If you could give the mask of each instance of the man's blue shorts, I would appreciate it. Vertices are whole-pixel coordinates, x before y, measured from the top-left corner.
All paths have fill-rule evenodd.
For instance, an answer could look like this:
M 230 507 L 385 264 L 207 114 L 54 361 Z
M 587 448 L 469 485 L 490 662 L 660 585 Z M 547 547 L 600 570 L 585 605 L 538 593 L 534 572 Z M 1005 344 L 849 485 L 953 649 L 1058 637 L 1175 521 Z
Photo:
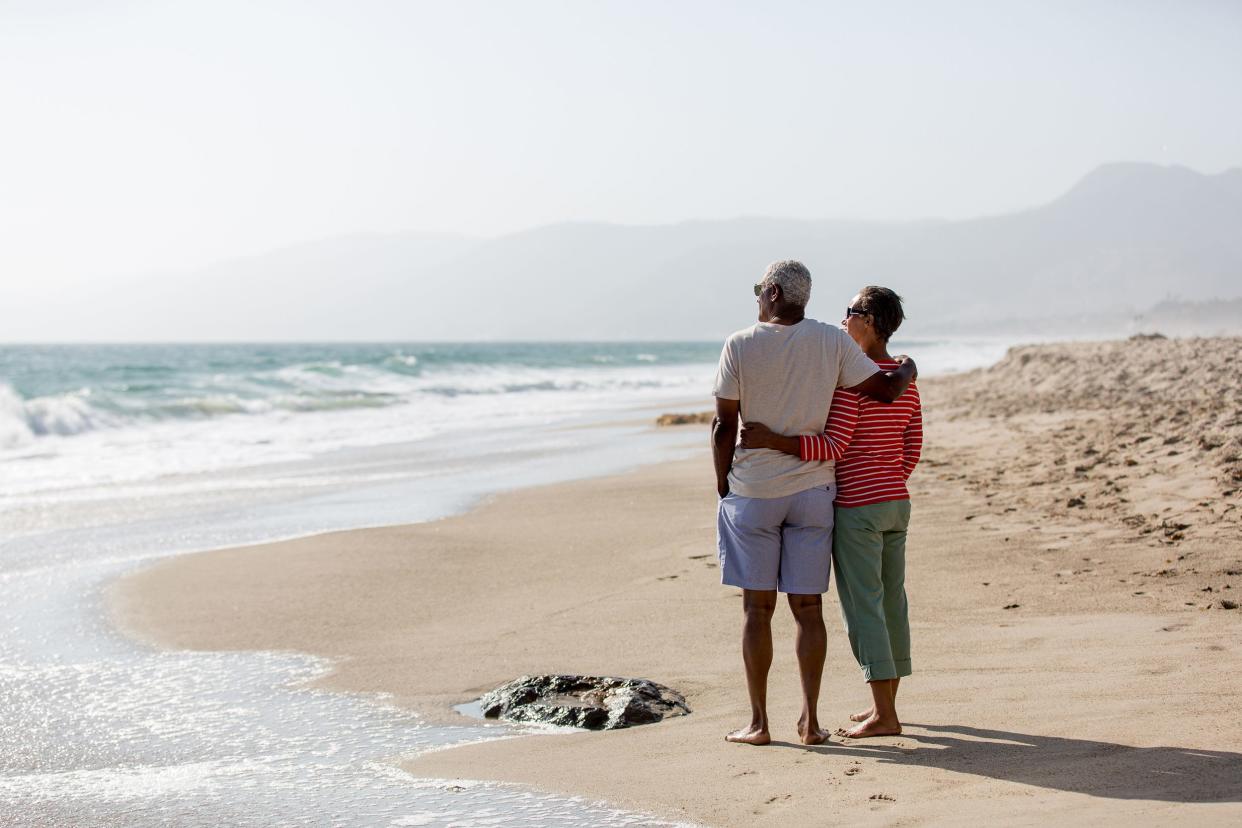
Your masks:
M 775 498 L 750 498 L 731 493 L 720 501 L 718 508 L 718 550 L 723 584 L 754 590 L 774 590 L 795 594 L 824 594 L 829 587 L 834 509 L 835 485 L 815 487 L 792 495 Z

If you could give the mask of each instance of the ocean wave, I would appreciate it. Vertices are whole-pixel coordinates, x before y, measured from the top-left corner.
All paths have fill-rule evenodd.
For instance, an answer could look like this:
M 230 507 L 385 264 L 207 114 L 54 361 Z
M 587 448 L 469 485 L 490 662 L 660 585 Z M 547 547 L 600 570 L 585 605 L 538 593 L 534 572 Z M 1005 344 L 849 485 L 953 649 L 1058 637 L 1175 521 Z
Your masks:
M 500 380 L 482 385 L 470 385 L 434 384 L 420 389 L 421 393 L 451 398 L 466 396 L 494 395 L 546 391 L 580 391 L 590 387 L 587 383 L 571 380 L 544 379 L 540 380 L 519 381 L 507 382 Z
M 291 412 L 313 412 L 342 410 L 364 408 L 380 408 L 402 403 L 405 400 L 397 395 L 380 393 L 357 393 L 348 395 L 313 397 L 298 397 L 278 398 L 275 402 L 275 409 Z
M 341 363 L 338 359 L 329 361 L 304 364 L 295 366 L 297 370 L 304 372 L 315 374 L 320 374 L 330 377 L 339 377 L 347 373 L 356 366 Z
M 170 376 L 167 385 L 148 381 L 119 383 L 23 400 L 11 385 L 0 383 L 0 448 L 16 448 L 48 436 L 69 437 L 103 429 L 135 427 L 172 421 L 201 421 L 225 417 L 283 414 L 289 415 L 376 408 L 415 403 L 420 400 L 512 395 L 536 396 L 541 394 L 614 393 L 662 388 L 684 384 L 685 377 L 667 367 L 655 368 L 621 364 L 538 368 L 519 365 L 442 364 L 429 369 L 415 357 L 398 353 L 376 363 L 364 364 L 333 360 L 307 362 L 259 371 Z
M 246 399 L 235 395 L 226 394 L 197 397 L 185 397 L 147 407 L 141 414 L 145 419 L 192 419 L 234 414 L 257 414 L 270 412 L 273 407 L 268 401 L 261 399 Z
M 416 374 L 420 372 L 420 361 L 416 355 L 408 355 L 400 351 L 390 355 L 383 360 L 382 364 L 386 369 L 393 370 L 399 373 L 406 374 Z
M 262 415 L 276 412 L 303 413 L 384 407 L 405 402 L 403 396 L 391 393 L 358 391 L 312 394 L 279 394 L 266 397 L 250 398 L 236 394 L 209 394 L 161 399 L 93 399 L 89 389 L 58 395 L 25 400 L 9 385 L 0 383 L 0 449 L 20 448 L 44 437 L 71 437 L 101 430 L 163 422 L 208 420 L 231 415 Z
M 5 384 L 0 384 L 0 448 L 11 448 L 26 444 L 35 437 L 27 420 L 23 401 L 11 387 Z
M 91 405 L 91 389 L 82 389 L 64 394 L 24 400 L 11 386 L 0 382 L 0 447 L 11 448 L 27 444 L 36 438 L 46 436 L 71 436 L 115 425 L 117 418 Z

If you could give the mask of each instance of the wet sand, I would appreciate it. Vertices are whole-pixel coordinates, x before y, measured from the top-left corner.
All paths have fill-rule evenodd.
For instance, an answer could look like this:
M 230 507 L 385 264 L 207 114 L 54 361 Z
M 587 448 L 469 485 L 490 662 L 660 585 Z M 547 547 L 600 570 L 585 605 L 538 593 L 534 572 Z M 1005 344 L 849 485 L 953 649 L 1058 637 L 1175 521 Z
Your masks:
M 503 780 L 711 825 L 930 824 L 972 822 L 1097 824 L 1242 822 L 1242 611 L 1228 608 L 1242 592 L 1242 387 L 1235 368 L 1242 339 L 1216 339 L 1019 348 L 992 370 L 922 382 L 929 447 L 914 477 L 909 563 L 915 674 L 901 686 L 904 735 L 808 748 L 796 744 L 797 680 L 789 612 L 778 609 L 770 699 L 775 745 L 762 748 L 725 744 L 723 734 L 749 719 L 738 645 L 741 617 L 739 593 L 719 585 L 714 550 L 715 497 L 706 440 L 702 458 L 616 476 L 500 495 L 465 515 L 423 525 L 334 533 L 288 542 L 174 558 L 120 581 L 110 594 L 115 617 L 132 634 L 164 646 L 199 649 L 294 649 L 338 659 L 329 688 L 385 692 L 433 720 L 453 720 L 451 706 L 522 673 L 563 672 L 642 676 L 683 691 L 694 714 L 624 731 L 521 738 L 424 754 L 406 765 L 415 776 Z M 868 697 L 828 596 L 829 653 L 820 710 L 824 725 L 840 726 Z

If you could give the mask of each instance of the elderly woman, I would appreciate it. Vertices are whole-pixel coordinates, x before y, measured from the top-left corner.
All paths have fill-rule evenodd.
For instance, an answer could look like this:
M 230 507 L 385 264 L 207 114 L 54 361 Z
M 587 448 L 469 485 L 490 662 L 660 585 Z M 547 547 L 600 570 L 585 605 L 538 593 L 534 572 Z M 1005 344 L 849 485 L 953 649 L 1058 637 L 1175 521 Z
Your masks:
M 913 382 L 902 396 L 889 405 L 839 388 L 835 393 L 823 435 L 782 436 L 773 433 L 761 423 L 746 423 L 741 433 L 744 448 L 769 448 L 796 455 L 809 462 L 837 461 L 833 555 L 839 600 L 850 644 L 871 691 L 873 707 L 850 718 L 858 724 L 838 734 L 853 738 L 899 734 L 902 730 L 895 703 L 899 680 L 911 673 L 910 639 L 907 601 L 904 584 L 906 534 L 910 516 L 910 502 L 906 482 L 919 460 L 922 444 L 922 419 L 919 393 Z M 852 299 L 841 325 L 881 369 L 894 370 L 899 364 L 888 352 L 888 341 L 904 319 L 901 297 L 888 288 L 868 286 Z

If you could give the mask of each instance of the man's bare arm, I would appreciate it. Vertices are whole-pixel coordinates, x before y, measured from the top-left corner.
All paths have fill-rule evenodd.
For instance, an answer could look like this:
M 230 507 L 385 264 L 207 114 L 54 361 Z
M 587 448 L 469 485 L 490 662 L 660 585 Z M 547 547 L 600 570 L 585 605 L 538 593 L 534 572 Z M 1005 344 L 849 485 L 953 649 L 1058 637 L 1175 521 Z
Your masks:
M 883 402 L 891 403 L 900 397 L 917 375 L 917 367 L 912 359 L 905 357 L 897 357 L 900 364 L 896 371 L 878 371 L 862 383 L 846 389 L 863 394 Z
M 716 398 L 716 412 L 712 422 L 711 439 L 718 493 L 722 499 L 729 494 L 728 476 L 731 469 L 738 432 L 740 408 L 740 401 Z

